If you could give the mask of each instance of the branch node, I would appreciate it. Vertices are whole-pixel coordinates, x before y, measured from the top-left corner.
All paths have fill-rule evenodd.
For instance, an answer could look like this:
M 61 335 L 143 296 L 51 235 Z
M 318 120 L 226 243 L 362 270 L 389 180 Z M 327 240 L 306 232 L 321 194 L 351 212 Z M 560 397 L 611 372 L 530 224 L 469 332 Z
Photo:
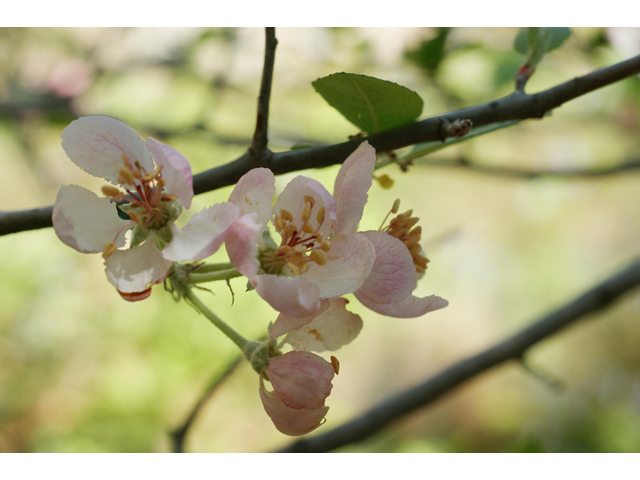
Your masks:
M 444 142 L 446 138 L 451 137 L 456 138 L 460 138 L 468 134 L 473 126 L 473 122 L 469 119 L 457 119 L 452 122 L 445 118 L 441 119 L 441 127 L 439 132 L 440 140 Z

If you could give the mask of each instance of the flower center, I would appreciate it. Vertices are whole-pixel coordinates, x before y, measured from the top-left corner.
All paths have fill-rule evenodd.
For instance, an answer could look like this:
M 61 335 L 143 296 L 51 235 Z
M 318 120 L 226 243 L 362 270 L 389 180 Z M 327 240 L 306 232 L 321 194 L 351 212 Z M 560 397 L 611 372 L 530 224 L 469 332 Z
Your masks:
M 421 226 L 414 226 L 419 222 L 419 217 L 412 217 L 412 210 L 410 210 L 393 218 L 392 218 L 388 226 L 380 229 L 392 236 L 397 238 L 403 242 L 408 249 L 412 256 L 417 273 L 424 273 L 429 262 L 428 258 L 422 254 L 422 249 L 419 243 L 421 236 Z M 397 213 L 399 208 L 400 200 L 395 201 L 390 213 Z
M 280 246 L 275 250 L 264 251 L 260 258 L 262 269 L 269 274 L 282 274 L 284 266 L 288 268 L 292 275 L 299 275 L 309 270 L 309 262 L 314 262 L 319 265 L 324 265 L 326 261 L 324 254 L 330 250 L 331 243 L 329 239 L 323 239 L 323 235 L 320 229 L 325 219 L 325 212 L 324 207 L 320 207 L 315 215 L 318 225 L 315 229 L 308 223 L 315 206 L 315 201 L 312 196 L 304 195 L 305 206 L 300 217 L 301 222 L 296 222 L 302 225 L 299 230 L 294 223 L 294 217 L 287 209 L 281 209 L 279 214 L 275 215 L 274 224 L 277 232 L 282 238 Z
M 171 216 L 167 205 L 177 199 L 175 196 L 163 193 L 162 189 L 166 183 L 161 174 L 162 166 L 157 166 L 153 172 L 147 172 L 137 161 L 132 165 L 127 155 L 122 153 L 123 166 L 118 172 L 118 181 L 123 187 L 126 193 L 113 186 L 109 185 L 102 187 L 102 192 L 119 203 L 118 207 L 118 214 L 122 216 L 127 217 L 140 226 L 149 229 L 159 229 L 166 225 Z

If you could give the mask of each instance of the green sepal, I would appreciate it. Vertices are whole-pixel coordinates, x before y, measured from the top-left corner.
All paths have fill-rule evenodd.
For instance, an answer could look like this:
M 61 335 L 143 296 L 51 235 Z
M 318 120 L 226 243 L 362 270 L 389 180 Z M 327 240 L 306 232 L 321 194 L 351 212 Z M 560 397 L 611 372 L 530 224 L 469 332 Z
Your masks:
M 155 241 L 156 246 L 160 251 L 173 240 L 173 234 L 168 226 L 164 226 L 157 230 Z
M 130 247 L 132 248 L 138 246 L 144 242 L 147 238 L 149 234 L 150 230 L 139 225 L 135 225 L 132 230 L 131 244 Z

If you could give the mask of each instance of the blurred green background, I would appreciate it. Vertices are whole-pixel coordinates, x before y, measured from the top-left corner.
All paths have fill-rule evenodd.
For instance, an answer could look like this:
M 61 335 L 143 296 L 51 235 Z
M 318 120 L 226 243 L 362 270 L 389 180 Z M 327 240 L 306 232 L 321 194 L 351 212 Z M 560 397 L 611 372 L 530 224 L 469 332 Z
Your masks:
M 636 76 L 574 100 L 541 121 L 531 121 L 449 148 L 418 162 L 406 175 L 393 165 L 383 169 L 396 183 L 387 191 L 374 182 L 361 229 L 376 229 L 397 197 L 421 219 L 423 244 L 431 262 L 416 294 L 438 294 L 451 302 L 448 308 L 416 319 L 394 319 L 376 315 L 352 301 L 349 308 L 363 317 L 365 326 L 358 339 L 336 354 L 342 365 L 328 403 L 327 423 L 315 432 L 322 433 L 349 420 L 392 393 L 410 387 L 452 363 L 485 348 L 568 301 L 624 266 L 640 252 L 640 179 L 635 171 L 613 177 L 577 180 L 501 178 L 458 168 L 428 166 L 429 160 L 455 161 L 462 157 L 482 164 L 527 169 L 601 168 L 639 157 L 640 83 Z M 51 229 L 0 237 L 0 452 L 41 452 L 170 451 L 167 431 L 179 426 L 213 377 L 235 359 L 236 347 L 187 305 L 177 304 L 157 286 L 149 300 L 133 304 L 123 302 L 105 277 L 100 255 L 83 255 L 62 244 Z M 102 113 L 122 119 L 142 135 L 156 137 L 183 152 L 196 173 L 227 162 L 244 153 L 253 132 L 264 45 L 263 29 L 0 29 L 0 186 L 4 211 L 52 205 L 61 184 L 78 184 L 97 191 L 103 182 L 86 174 L 69 161 L 60 145 L 60 132 L 77 116 Z M 359 444 L 341 450 L 357 452 L 612 452 L 640 451 L 640 292 L 634 290 L 611 308 L 537 345 L 529 354 L 529 364 L 562 383 L 564 392 L 558 393 L 516 364 L 503 365 L 463 385 L 434 404 Z M 512 91 L 512 77 L 523 59 L 511 48 L 518 29 L 279 29 L 270 119 L 270 147 L 278 152 L 300 143 L 335 143 L 359 132 L 312 90 L 312 80 L 339 71 L 359 73 L 396 82 L 418 92 L 425 102 L 422 118 L 497 98 Z M 273 450 L 292 441 L 274 429 L 259 400 L 257 375 L 243 364 L 208 402 L 186 440 L 187 452 L 253 452 Z M 577 29 L 562 47 L 546 55 L 526 89 L 533 93 L 639 53 L 640 29 Z M 249 338 L 259 338 L 277 314 L 238 278 L 232 281 L 236 304 L 224 283 L 201 295 L 216 313 Z M 190 213 L 228 198 L 231 187 L 197 196 Z M 323 182 L 331 192 L 338 166 L 304 173 Z M 278 192 L 298 173 L 277 177 Z

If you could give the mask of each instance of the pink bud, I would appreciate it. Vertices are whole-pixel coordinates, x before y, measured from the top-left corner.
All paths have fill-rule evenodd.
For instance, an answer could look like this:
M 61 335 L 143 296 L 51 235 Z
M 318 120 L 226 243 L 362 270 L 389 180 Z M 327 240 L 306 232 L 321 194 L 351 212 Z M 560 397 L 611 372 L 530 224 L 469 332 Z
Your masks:
M 286 406 L 295 409 L 315 409 L 323 406 L 326 398 L 331 393 L 334 370 L 331 364 L 317 355 L 308 352 L 298 351 L 293 351 L 270 359 L 265 371 L 276 393 Z

